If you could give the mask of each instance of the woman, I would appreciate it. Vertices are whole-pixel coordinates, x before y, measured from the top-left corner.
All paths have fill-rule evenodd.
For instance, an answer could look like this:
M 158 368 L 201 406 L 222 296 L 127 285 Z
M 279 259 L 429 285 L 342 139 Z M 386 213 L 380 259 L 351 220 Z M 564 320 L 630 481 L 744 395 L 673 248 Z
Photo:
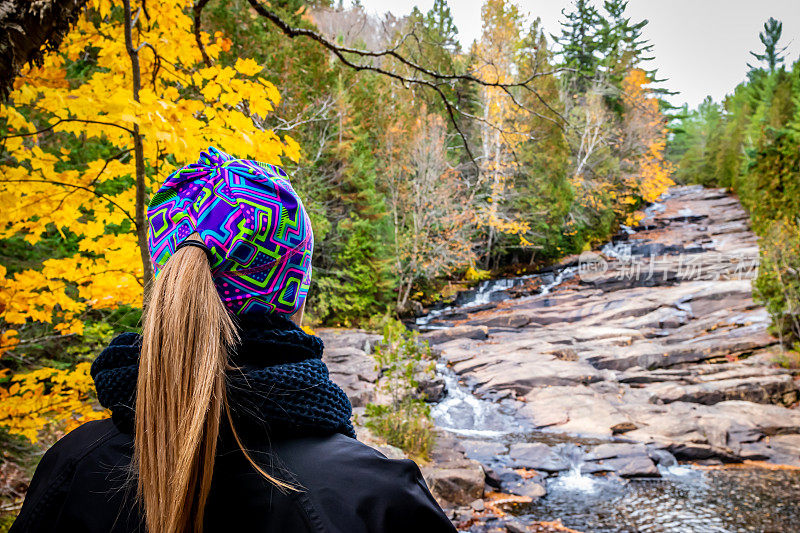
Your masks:
M 198 161 L 171 174 L 148 207 L 150 256 L 157 274 L 144 310 L 142 336 L 126 333 L 116 337 L 91 366 L 99 401 L 112 412 L 111 420 L 86 423 L 63 438 L 45 454 L 35 473 L 25 501 L 11 532 L 48 531 L 181 533 L 189 531 L 322 532 L 455 531 L 425 486 L 417 466 L 411 461 L 392 461 L 357 440 L 350 420 L 352 407 L 341 389 L 330 381 L 322 357 L 323 342 L 299 329 L 310 280 L 313 239 L 309 217 L 282 169 L 248 160 L 238 160 L 211 147 Z

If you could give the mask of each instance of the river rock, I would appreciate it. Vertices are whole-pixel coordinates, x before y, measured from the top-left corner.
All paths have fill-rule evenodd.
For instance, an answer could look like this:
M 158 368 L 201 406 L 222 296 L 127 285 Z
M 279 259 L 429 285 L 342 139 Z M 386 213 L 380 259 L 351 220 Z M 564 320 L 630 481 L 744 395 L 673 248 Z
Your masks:
M 369 444 L 374 448 L 383 454 L 389 459 L 398 460 L 407 459 L 406 455 L 401 449 L 389 444 L 379 443 L 381 444 Z
M 677 459 L 671 453 L 666 450 L 656 448 L 652 446 L 647 448 L 647 452 L 651 459 L 659 466 L 667 468 L 679 465 L 678 464 Z
M 767 442 L 771 452 L 768 457 L 774 462 L 782 464 L 788 464 L 793 466 L 800 467 L 800 435 L 777 435 L 768 438 Z
M 455 326 L 450 328 L 434 330 L 425 333 L 420 337 L 426 340 L 432 345 L 441 344 L 454 339 L 486 339 L 488 336 L 488 328 L 485 326 L 468 326 Z
M 610 427 L 611 431 L 613 435 L 623 434 L 627 432 L 632 431 L 638 428 L 635 423 L 629 422 L 621 422 Z
M 506 533 L 525 533 L 530 531 L 529 527 L 519 520 L 512 519 L 506 521 L 504 525 Z
M 547 491 L 544 478 L 533 479 L 521 480 L 517 482 L 504 485 L 503 490 L 507 493 L 530 498 L 534 500 L 544 497 L 547 493 Z
M 440 376 L 436 375 L 431 375 L 426 372 L 418 375 L 415 378 L 418 384 L 417 389 L 418 394 L 428 402 L 436 403 L 440 401 L 444 398 L 446 391 L 446 387 L 444 379 Z
M 329 372 L 333 373 L 355 375 L 359 380 L 371 383 L 376 382 L 380 375 L 374 359 L 364 351 L 354 347 L 340 347 L 325 350 L 323 356 L 323 360 L 329 368 Z
M 362 380 L 358 375 L 338 372 L 330 372 L 329 375 L 331 380 L 339 386 L 345 392 L 353 407 L 363 407 L 372 402 L 376 399 L 375 383 Z
M 480 392 L 486 390 L 509 390 L 522 396 L 535 387 L 594 383 L 603 379 L 602 373 L 588 363 L 562 359 L 564 351 L 542 342 L 535 342 L 525 346 L 508 346 L 509 350 L 499 360 L 494 353 L 484 351 L 474 352 L 473 357 L 453 363 L 453 370 L 460 374 L 471 373 L 475 378 L 474 384 Z
M 325 346 L 323 354 L 323 360 L 328 368 L 331 379 L 344 390 L 354 407 L 362 407 L 375 400 L 375 393 L 376 383 L 380 375 L 374 359 L 370 354 L 375 345 L 383 338 L 379 335 L 361 330 L 322 328 L 314 332 L 322 339 Z
M 517 328 L 527 325 L 531 322 L 531 317 L 524 314 L 505 314 L 486 318 L 480 318 L 468 321 L 468 324 L 473 325 L 483 325 L 489 327 L 494 327 Z
M 797 390 L 793 377 L 787 373 L 782 375 L 753 376 L 735 379 L 725 379 L 703 383 L 685 384 L 670 382 L 652 386 L 647 389 L 651 396 L 650 401 L 654 403 L 668 403 L 678 401 L 686 401 L 712 405 L 727 400 L 745 400 L 758 403 L 780 403 L 793 404 L 797 399 Z
M 644 444 L 610 443 L 600 445 L 593 448 L 590 456 L 591 460 L 601 462 L 605 467 L 612 468 L 615 473 L 622 477 L 656 477 L 660 475 L 656 465 L 650 457 Z
M 372 352 L 374 347 L 382 340 L 382 335 L 359 329 L 321 328 L 315 330 L 315 334 L 321 338 L 324 342 L 326 351 L 341 347 L 354 347 L 368 354 Z
M 533 500 L 545 496 L 547 492 L 546 487 L 546 475 L 532 470 L 527 471 L 525 477 L 521 476 L 519 472 L 505 467 L 499 467 L 495 469 L 486 469 L 486 474 L 487 484 L 502 492 L 531 498 Z
M 431 491 L 440 503 L 455 505 L 468 505 L 475 500 L 483 497 L 485 478 L 480 462 L 468 460 L 462 463 L 448 465 L 447 463 L 433 467 L 423 467 L 423 473 L 427 484 Z
M 549 472 L 556 472 L 566 470 L 570 467 L 563 458 L 559 456 L 555 450 L 543 443 L 516 443 L 511 446 L 509 453 L 509 457 L 516 466 Z
M 600 393 L 588 386 L 557 386 L 533 389 L 525 397 L 525 404 L 518 412 L 532 421 L 535 426 L 563 432 L 597 436 L 610 436 L 614 433 L 611 428 L 627 423 L 634 423 L 624 411 L 624 405 L 614 394 Z
M 504 444 L 498 442 L 478 440 L 473 440 L 462 440 L 461 443 L 467 456 L 485 463 L 492 461 L 499 455 L 507 453 L 508 449 Z

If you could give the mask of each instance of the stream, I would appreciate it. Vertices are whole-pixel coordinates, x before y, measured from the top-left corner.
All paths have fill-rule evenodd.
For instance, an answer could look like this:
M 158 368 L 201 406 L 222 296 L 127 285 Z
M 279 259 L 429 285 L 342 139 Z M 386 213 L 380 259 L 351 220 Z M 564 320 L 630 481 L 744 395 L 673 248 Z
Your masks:
M 590 447 L 605 443 L 633 442 L 620 437 L 592 438 L 534 428 L 528 419 L 517 414 L 519 403 L 509 392 L 486 392 L 476 395 L 469 376 L 461 377 L 441 362 L 436 371 L 445 380 L 447 394 L 431 411 L 438 427 L 454 435 L 463 446 L 468 457 L 479 461 L 502 482 L 500 490 L 506 493 L 509 486 L 523 486 L 516 494 L 527 494 L 525 484 L 538 484 L 546 490 L 546 495 L 532 498 L 531 503 L 513 504 L 505 509 L 523 523 L 560 520 L 566 526 L 584 532 L 737 532 L 752 531 L 789 532 L 800 531 L 800 470 L 747 467 L 720 467 L 686 463 L 680 464 L 667 451 L 655 459 L 660 477 L 621 478 L 612 472 L 594 472 L 583 462 Z M 421 331 L 451 327 L 448 322 L 514 297 L 513 290 L 526 284 L 537 287 L 538 294 L 553 291 L 576 275 L 577 267 L 569 266 L 546 273 L 514 278 L 485 281 L 458 295 L 453 305 L 435 310 L 416 320 Z M 548 444 L 570 468 L 529 479 L 522 479 L 513 471 L 517 466 L 509 455 L 510 445 L 527 442 Z M 635 229 L 623 228 L 623 232 L 601 250 L 607 258 L 638 252 L 625 244 L 628 237 L 636 233 Z M 503 524 L 499 519 L 490 518 L 469 527 L 468 531 L 488 531 Z M 648 209 L 651 214 L 663 211 L 663 204 L 656 203 Z
M 565 526 L 585 532 L 796 532 L 800 526 L 800 472 L 789 470 L 770 470 L 757 468 L 709 469 L 687 465 L 659 466 L 660 478 L 624 479 L 611 475 L 603 476 L 581 473 L 580 460 L 572 457 L 570 470 L 546 479 L 546 495 L 528 504 L 513 505 L 508 511 L 525 521 L 561 521 Z M 440 365 L 438 370 L 446 381 L 448 394 L 431 412 L 437 426 L 457 436 L 464 446 L 469 457 L 496 471 L 513 467 L 507 455 L 508 446 L 516 442 L 543 442 L 561 448 L 561 453 L 570 460 L 570 450 L 596 444 L 602 441 L 526 428 L 524 420 L 516 419 L 506 403 L 477 398 L 466 385 L 460 384 L 452 371 Z M 469 531 L 489 531 L 493 525 L 491 520 Z

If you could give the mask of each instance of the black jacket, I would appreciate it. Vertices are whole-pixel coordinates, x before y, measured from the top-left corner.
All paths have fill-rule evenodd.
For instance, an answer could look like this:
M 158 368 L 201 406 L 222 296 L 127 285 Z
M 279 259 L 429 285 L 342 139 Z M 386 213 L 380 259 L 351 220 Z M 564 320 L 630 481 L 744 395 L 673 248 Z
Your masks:
M 409 460 L 390 460 L 377 451 L 347 436 L 333 435 L 273 439 L 270 445 L 249 448 L 255 460 L 280 478 L 302 485 L 303 491 L 283 494 L 267 482 L 251 467 L 242 454 L 223 436 L 205 516 L 205 531 L 210 532 L 337 532 L 348 533 L 371 532 L 449 532 L 456 531 L 429 492 L 416 464 Z M 36 471 L 20 514 L 9 532 L 132 532 L 145 530 L 133 496 L 136 487 L 129 481 L 129 468 L 132 450 L 132 436 L 120 431 L 110 419 L 85 424 L 64 437 L 45 454 Z
M 303 488 L 298 492 L 281 493 L 253 469 L 238 447 L 226 422 L 221 425 L 215 469 L 205 513 L 205 530 L 210 533 L 269 532 L 291 533 L 314 532 L 395 532 L 428 533 L 456 531 L 430 494 L 415 462 L 390 460 L 377 451 L 357 441 L 350 421 L 351 407 L 346 395 L 331 381 L 322 359 L 322 340 L 306 333 L 286 318 L 277 317 L 240 318 L 241 342 L 232 357 L 237 369 L 228 376 L 228 396 L 235 425 L 253 459 L 271 475 Z M 126 333 L 116 337 L 91 366 L 100 403 L 112 411 L 112 419 L 87 423 L 65 436 L 46 453 L 36 471 L 18 519 L 10 532 L 145 532 L 130 472 L 136 382 L 141 341 L 138 335 Z

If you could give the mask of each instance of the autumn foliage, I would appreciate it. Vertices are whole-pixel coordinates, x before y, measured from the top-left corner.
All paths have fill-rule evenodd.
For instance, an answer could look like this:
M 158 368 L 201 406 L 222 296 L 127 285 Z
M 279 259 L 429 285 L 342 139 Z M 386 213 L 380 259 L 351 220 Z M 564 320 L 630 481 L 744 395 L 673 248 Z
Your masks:
M 94 406 L 94 383 L 89 373 L 90 363 L 84 362 L 77 365 L 74 370 L 66 371 L 50 368 L 43 368 L 29 372 L 17 374 L 10 379 L 11 385 L 7 388 L 0 388 L 0 401 L 2 405 L 0 412 L 0 426 L 4 426 L 10 433 L 20 435 L 36 443 L 43 432 L 68 432 L 84 422 L 107 417 L 109 413 Z
M 262 67 L 252 59 L 240 58 L 227 67 L 215 61 L 231 43 L 220 34 L 201 33 L 209 63 L 205 63 L 192 33 L 191 2 L 154 2 L 139 6 L 131 34 L 138 53 L 141 87 L 134 92 L 134 68 L 123 35 L 123 12 L 117 2 L 94 0 L 55 54 L 47 54 L 43 66 L 23 71 L 7 104 L 0 107 L 0 123 L 5 133 L 0 151 L 0 204 L 0 239 L 22 239 L 27 245 L 44 247 L 42 264 L 0 268 L 0 356 L 21 358 L 25 346 L 50 335 L 81 335 L 86 316 L 122 305 L 141 307 L 144 274 L 139 236 L 146 230 L 136 212 L 143 210 L 142 199 L 178 165 L 194 159 L 211 144 L 235 154 L 271 163 L 300 158 L 299 145 L 288 135 L 280 137 L 260 124 L 281 101 L 278 89 L 261 75 Z M 70 421 L 90 419 L 100 415 L 89 406 L 91 383 L 83 363 L 74 370 L 43 369 L 10 377 L 11 385 L 1 390 L 0 424 L 33 440 L 45 420 Z M 141 150 L 145 162 L 143 184 L 136 181 L 134 130 L 137 126 L 143 140 Z M 53 241 L 62 241 L 53 254 Z

